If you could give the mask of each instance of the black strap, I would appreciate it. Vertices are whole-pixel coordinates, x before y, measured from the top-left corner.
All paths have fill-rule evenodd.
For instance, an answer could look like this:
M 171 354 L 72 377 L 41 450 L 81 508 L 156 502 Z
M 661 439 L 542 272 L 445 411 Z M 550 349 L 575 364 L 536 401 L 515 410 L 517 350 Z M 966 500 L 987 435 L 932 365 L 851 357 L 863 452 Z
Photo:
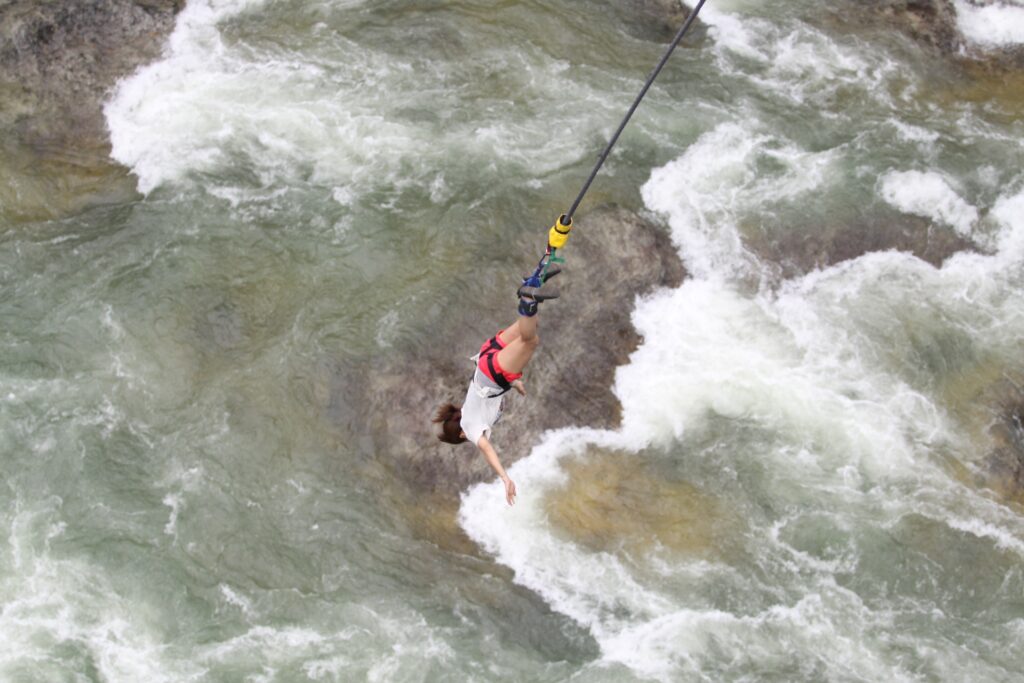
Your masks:
M 494 357 L 498 351 L 502 348 L 495 335 L 489 341 L 489 347 L 484 357 L 486 362 L 492 379 L 502 390 L 500 393 L 489 396 L 489 398 L 496 398 L 511 390 L 512 386 L 507 380 L 502 373 L 498 371 L 494 363 Z
M 503 389 L 500 395 L 505 393 L 513 387 L 511 385 L 501 372 L 497 371 L 494 362 L 495 353 L 488 353 L 485 357 L 491 375 L 491 379 Z

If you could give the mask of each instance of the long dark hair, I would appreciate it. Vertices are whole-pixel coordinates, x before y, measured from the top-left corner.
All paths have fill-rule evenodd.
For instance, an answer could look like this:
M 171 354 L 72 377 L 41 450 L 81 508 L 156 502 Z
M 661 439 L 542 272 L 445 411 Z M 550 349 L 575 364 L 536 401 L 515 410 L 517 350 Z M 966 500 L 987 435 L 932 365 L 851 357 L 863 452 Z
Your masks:
M 457 445 L 469 440 L 463 436 L 460 424 L 461 418 L 461 409 L 451 403 L 445 403 L 439 409 L 431 422 L 441 424 L 441 432 L 438 436 L 438 439 L 446 443 Z

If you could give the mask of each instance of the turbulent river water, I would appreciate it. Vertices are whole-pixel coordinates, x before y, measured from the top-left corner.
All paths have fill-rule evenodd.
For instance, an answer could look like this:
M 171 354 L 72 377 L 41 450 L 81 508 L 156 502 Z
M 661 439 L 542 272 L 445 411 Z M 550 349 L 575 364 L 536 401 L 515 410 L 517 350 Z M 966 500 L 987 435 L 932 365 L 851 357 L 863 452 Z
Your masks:
M 122 81 L 105 106 L 115 159 L 133 172 L 140 195 L 45 221 L 26 220 L 12 196 L 0 218 L 0 678 L 12 681 L 648 680 L 1021 681 L 1024 668 L 1024 519 L 1021 508 L 976 485 L 970 473 L 990 449 L 987 413 L 972 402 L 981 385 L 1024 368 L 1024 99 L 1011 81 L 966 76 L 954 62 L 938 62 L 898 31 L 848 21 L 830 2 L 711 0 L 702 13 L 704 27 L 678 51 L 626 133 L 584 207 L 612 200 L 663 222 L 690 273 L 683 285 L 630 303 L 643 343 L 614 379 L 624 418 L 618 431 L 572 428 L 551 433 L 511 470 L 521 498 L 509 509 L 496 483 L 474 486 L 462 496 L 457 522 L 471 542 L 442 542 L 415 524 L 421 501 L 366 452 L 366 434 L 329 418 L 326 374 L 339 363 L 371 363 L 403 340 L 429 337 L 436 305 L 474 306 L 474 276 L 528 261 L 500 253 L 510 236 L 543 231 L 569 200 L 664 45 L 613 1 L 189 0 L 161 60 Z M 761 260 L 752 243 L 791 243 L 840 226 L 899 224 L 911 216 L 977 244 L 936 266 L 895 250 L 871 253 L 803 275 Z M 1024 7 L 1011 3 L 988 11 L 960 2 L 963 33 L 980 50 L 1024 41 Z

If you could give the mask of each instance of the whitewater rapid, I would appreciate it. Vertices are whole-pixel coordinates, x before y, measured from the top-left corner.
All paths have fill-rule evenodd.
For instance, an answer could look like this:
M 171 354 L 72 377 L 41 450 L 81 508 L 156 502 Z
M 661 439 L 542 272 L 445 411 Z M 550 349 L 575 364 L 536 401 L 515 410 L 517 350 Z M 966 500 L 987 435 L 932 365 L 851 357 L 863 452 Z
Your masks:
M 818 4 L 712 0 L 701 14 L 707 30 L 677 52 L 594 185 L 594 201 L 620 202 L 664 225 L 689 274 L 684 284 L 625 303 L 643 341 L 614 377 L 623 416 L 619 428 L 553 430 L 509 470 L 520 491 L 511 510 L 496 482 L 466 490 L 457 513 L 402 485 L 375 459 L 363 424 L 351 428 L 340 367 L 364 364 L 424 330 L 452 300 L 478 311 L 480 280 L 509 266 L 500 249 L 571 196 L 663 46 L 621 26 L 621 5 L 565 3 L 189 0 L 161 59 L 120 82 L 105 107 L 114 158 L 133 172 L 141 198 L 26 228 L 4 226 L 0 265 L 6 284 L 2 385 L 0 673 L 16 678 L 135 680 L 1017 680 L 1024 665 L 1024 517 L 977 483 L 992 417 L 973 402 L 984 387 L 1021 370 L 1020 339 L 1024 329 L 1024 135 L 1013 107 L 933 59 L 900 34 L 842 25 Z M 933 264 L 901 251 L 873 251 L 835 264 L 817 256 L 786 264 L 790 246 L 879 227 L 953 237 L 972 248 Z M 954 3 L 970 50 L 997 50 L 1021 43 L 1020 3 Z
M 957 480 L 943 464 L 945 452 L 973 462 L 976 449 L 942 399 L 943 377 L 925 376 L 908 368 L 920 354 L 952 340 L 974 354 L 1014 358 L 1024 331 L 1024 174 L 992 189 L 995 199 L 980 205 L 965 195 L 962 180 L 935 163 L 935 143 L 946 133 L 891 117 L 893 133 L 922 150 L 915 162 L 857 169 L 859 176 L 876 175 L 875 200 L 976 241 L 987 253 L 960 253 L 937 268 L 908 253 L 879 251 L 782 281 L 745 246 L 741 228 L 780 203 L 807 204 L 840 190 L 856 157 L 857 122 L 845 143 L 823 149 L 810 149 L 765 125 L 756 106 L 744 102 L 670 163 L 653 171 L 642 192 L 645 205 L 665 221 L 691 277 L 677 289 L 657 292 L 636 302 L 633 323 L 644 341 L 616 375 L 614 390 L 623 408 L 618 430 L 564 429 L 550 433 L 509 472 L 520 490 L 518 506 L 507 510 L 496 484 L 478 485 L 465 494 L 459 519 L 469 535 L 515 571 L 516 580 L 542 595 L 554 608 L 587 625 L 599 643 L 605 665 L 623 664 L 639 675 L 662 680 L 706 678 L 722 650 L 733 653 L 723 673 L 795 671 L 832 680 L 917 680 L 920 669 L 903 665 L 892 647 L 900 638 L 898 612 L 851 588 L 849 577 L 867 570 L 870 528 L 883 532 L 918 516 L 973 537 L 1018 563 L 1024 555 L 1024 518 Z M 639 554 L 612 550 L 596 551 L 551 519 L 553 501 L 570 492 L 568 481 L 609 449 L 626 469 L 665 459 L 714 459 L 717 466 L 742 471 L 755 462 L 776 480 L 796 482 L 803 493 L 774 491 L 776 514 L 750 516 L 745 534 L 750 567 L 658 547 Z M 889 96 L 898 69 L 885 55 L 864 56 L 805 26 L 790 30 L 709 6 L 702 18 L 711 25 L 712 54 L 722 69 L 754 81 L 767 97 L 810 103 L 837 88 L 853 87 L 883 112 L 899 107 Z M 913 645 L 927 669 L 949 679 L 1006 678 L 1011 672 L 997 665 L 973 667 L 937 638 Z M 768 607 L 722 607 L 718 601 L 676 586 L 679 580 L 703 584 L 721 582 L 756 603 L 762 591 L 776 595 Z M 843 540 L 838 548 L 807 546 L 788 529 L 819 517 Z M 753 493 L 743 488 L 708 492 L 724 506 L 749 506 L 727 496 Z M 723 434 L 723 429 L 754 430 L 763 440 L 756 444 Z M 1004 646 L 1020 646 L 1020 631 L 1006 631 Z M 771 566 L 775 586 L 756 568 Z M 968 119 L 961 123 L 979 132 L 985 127 Z M 749 76 L 750 59 L 765 67 Z M 939 609 L 924 602 L 909 611 Z M 722 439 L 724 457 L 709 440 Z M 989 42 L 1012 34 L 1012 24 Z M 570 475 L 565 462 L 583 463 Z

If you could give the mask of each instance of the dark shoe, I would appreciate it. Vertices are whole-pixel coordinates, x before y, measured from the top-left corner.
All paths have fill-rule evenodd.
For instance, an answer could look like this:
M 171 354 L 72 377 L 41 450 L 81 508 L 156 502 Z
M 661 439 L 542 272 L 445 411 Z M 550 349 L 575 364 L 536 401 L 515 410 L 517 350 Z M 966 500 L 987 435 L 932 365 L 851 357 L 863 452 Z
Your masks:
M 558 290 L 552 286 L 546 285 L 538 287 L 525 284 L 517 290 L 517 295 L 521 298 L 528 298 L 537 302 L 541 302 L 546 300 L 558 298 L 560 294 Z

